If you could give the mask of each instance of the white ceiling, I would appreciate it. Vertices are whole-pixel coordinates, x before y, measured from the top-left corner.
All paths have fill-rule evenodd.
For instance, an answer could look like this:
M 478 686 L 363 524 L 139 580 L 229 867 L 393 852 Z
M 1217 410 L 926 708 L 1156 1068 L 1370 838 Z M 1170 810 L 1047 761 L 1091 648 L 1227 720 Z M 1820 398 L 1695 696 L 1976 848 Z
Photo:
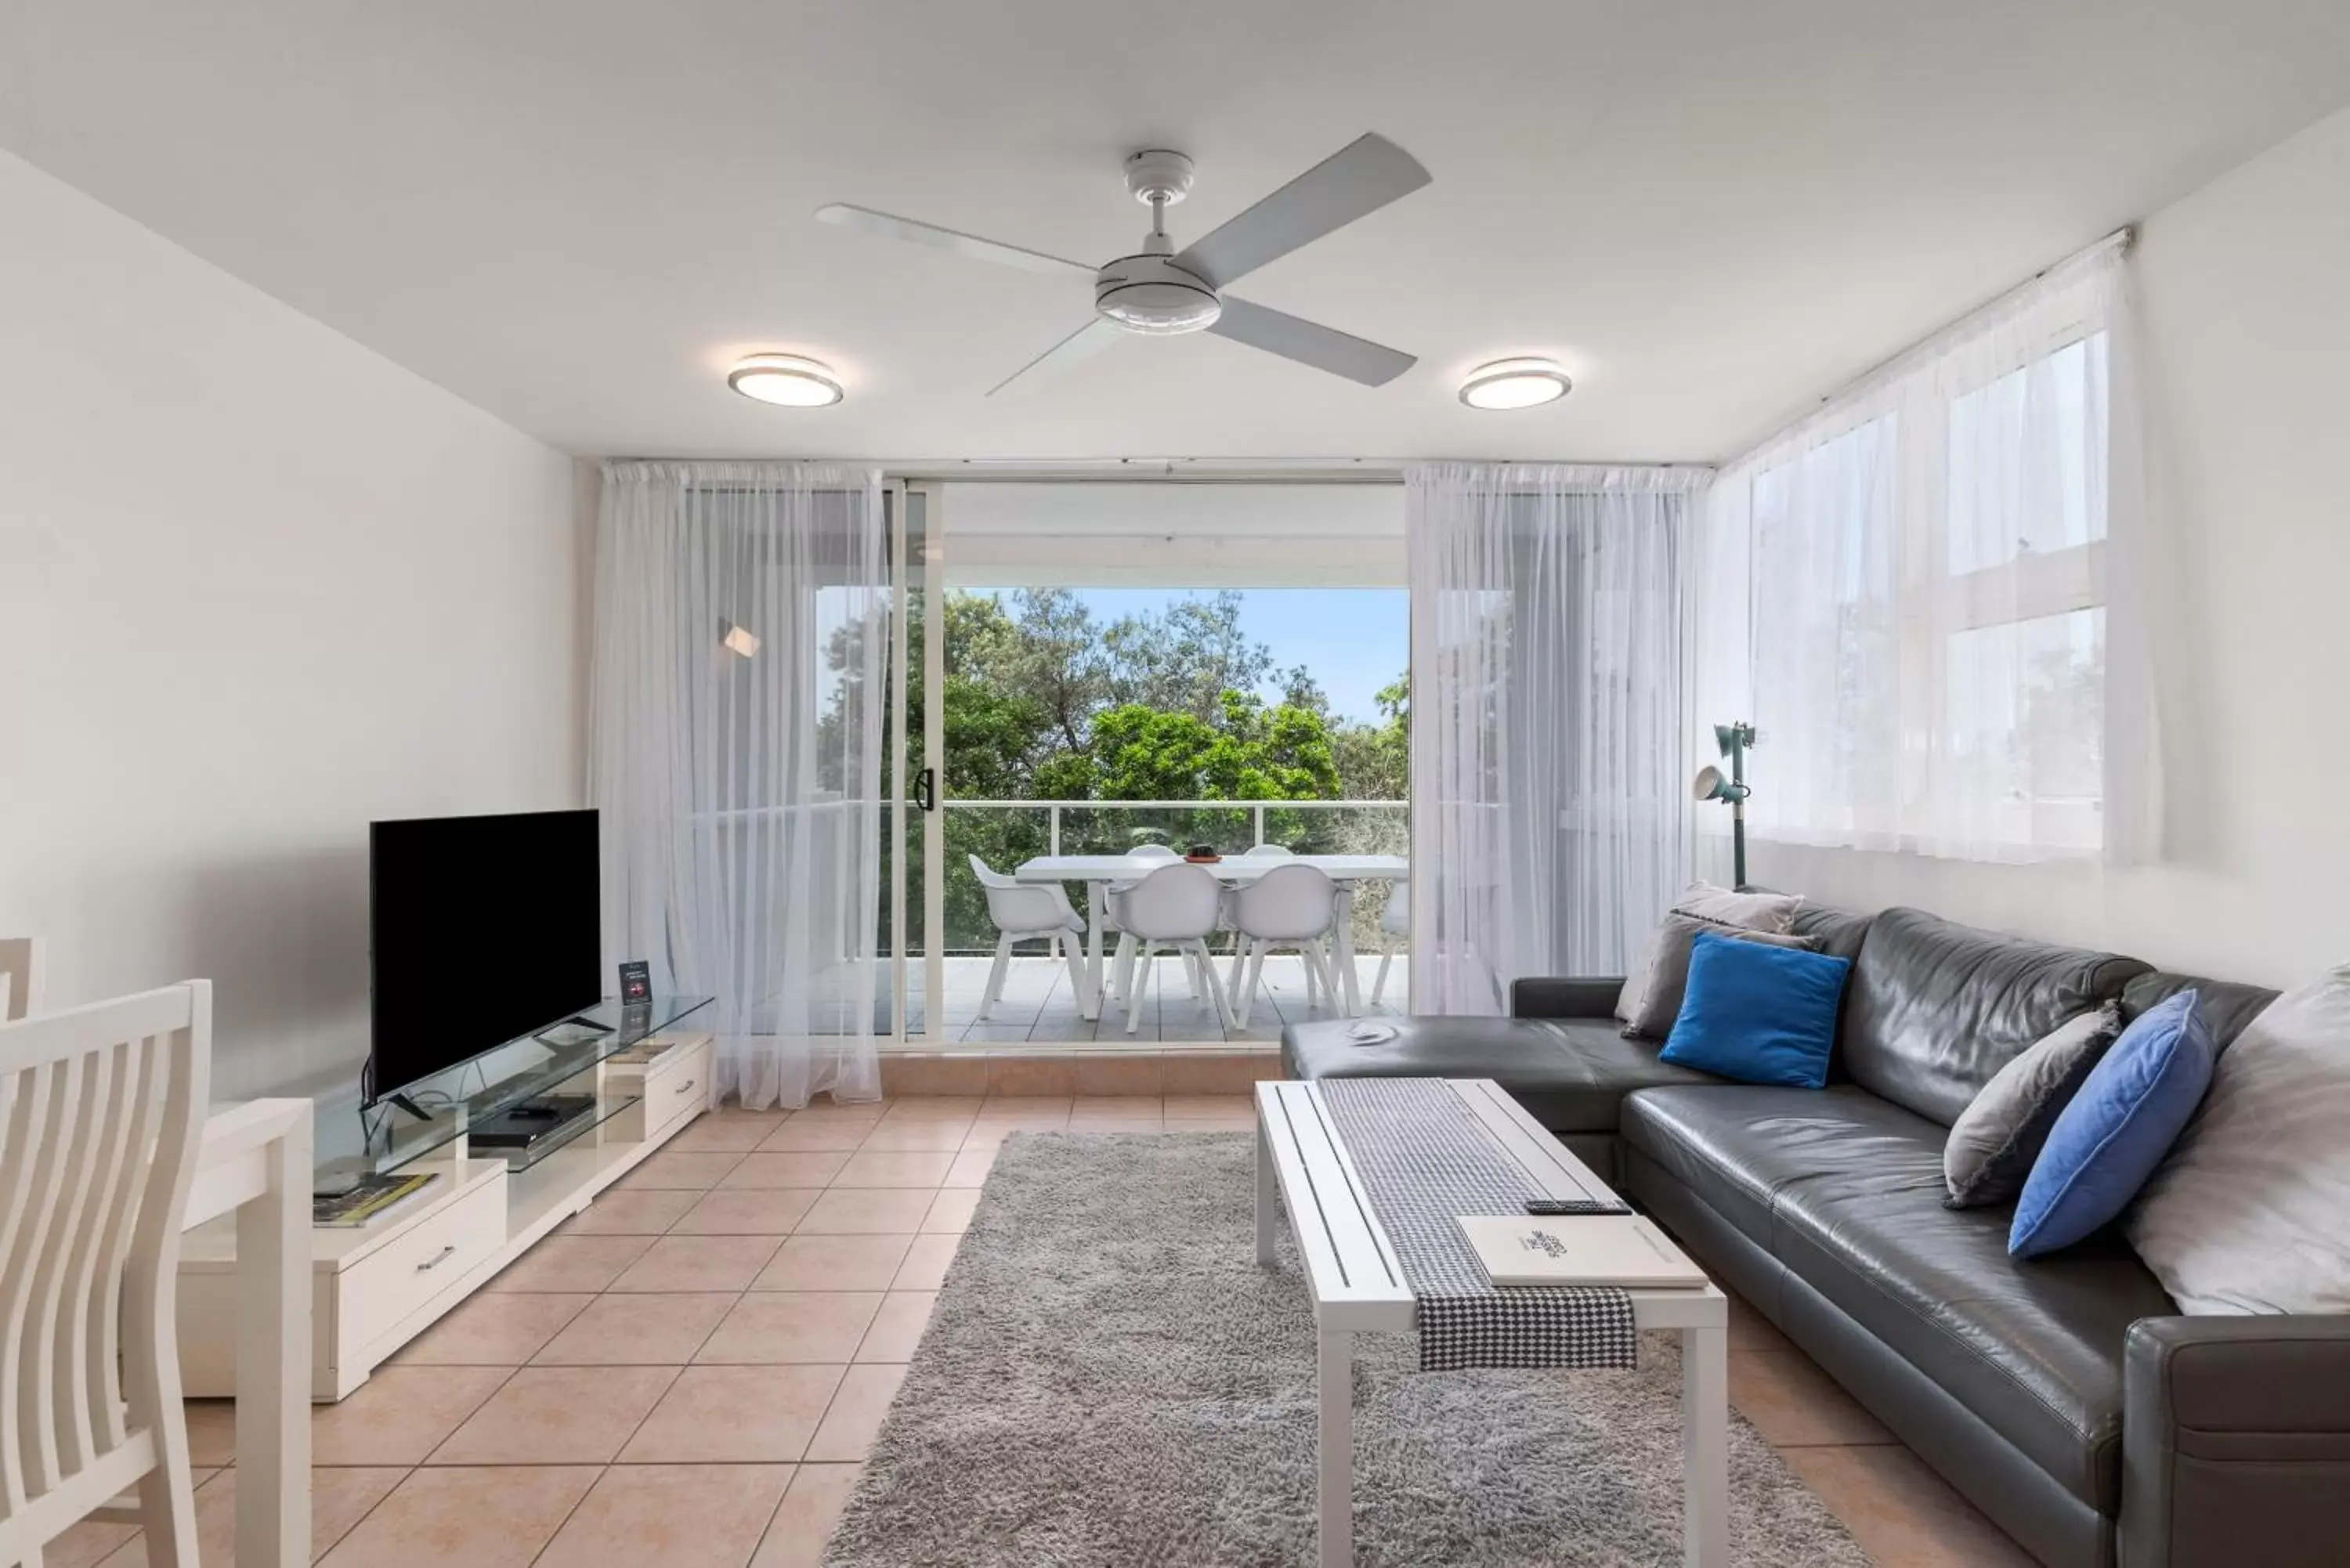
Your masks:
M 576 453 L 1052 458 L 1120 455 L 1712 459 L 1732 454 L 1814 397 L 1976 302 L 2350 101 L 2350 6 L 2338 0 L 1199 0 L 1177 5 L 1067 0 L 10 0 L 0 7 L 0 145 L 533 434 Z M 983 390 L 1087 317 L 1085 289 L 814 223 L 816 205 L 852 201 L 1090 262 L 1125 252 L 1147 224 L 1119 180 L 1126 151 L 1172 145 L 1198 160 L 1199 186 L 1171 222 L 1180 246 L 1368 129 L 1398 140 L 1434 172 L 1434 185 L 1250 277 L 1239 293 L 1420 356 L 1399 380 L 1373 391 L 1208 337 L 1121 343 L 1043 394 L 983 400 Z M 848 401 L 816 413 L 755 406 L 723 389 L 724 365 L 757 347 L 811 352 L 843 373 Z M 1578 377 L 1574 396 L 1541 410 L 1475 414 L 1454 400 L 1461 375 L 1485 358 L 1550 352 Z

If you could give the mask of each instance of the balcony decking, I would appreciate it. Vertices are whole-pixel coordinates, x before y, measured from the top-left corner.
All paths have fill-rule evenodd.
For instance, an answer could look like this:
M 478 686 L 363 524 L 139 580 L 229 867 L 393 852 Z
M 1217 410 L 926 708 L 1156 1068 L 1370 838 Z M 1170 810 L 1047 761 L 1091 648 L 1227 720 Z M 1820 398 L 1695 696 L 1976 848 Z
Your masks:
M 1277 1044 L 1284 1023 L 1342 1016 L 1326 1002 L 1308 1010 L 1303 961 L 1289 954 L 1266 959 L 1248 1029 L 1233 1034 L 1222 1029 L 1211 1001 L 1190 997 L 1180 960 L 1161 959 L 1145 1001 L 1143 1017 L 1134 1034 L 1126 1033 L 1127 1012 L 1112 1002 L 1097 1023 L 1082 1018 L 1066 965 L 1040 957 L 1015 956 L 1012 961 L 1003 997 L 984 1021 L 977 1017 L 992 960 L 984 957 L 947 958 L 942 1047 L 994 1050 L 1024 1044 L 1057 1046 L 1230 1044 Z M 1391 968 L 1381 1005 L 1373 1010 L 1368 1001 L 1380 958 L 1374 952 L 1357 959 L 1365 1015 L 1397 1016 L 1409 1012 L 1407 957 L 1399 951 Z M 1230 974 L 1230 956 L 1219 954 L 1216 968 L 1220 982 Z

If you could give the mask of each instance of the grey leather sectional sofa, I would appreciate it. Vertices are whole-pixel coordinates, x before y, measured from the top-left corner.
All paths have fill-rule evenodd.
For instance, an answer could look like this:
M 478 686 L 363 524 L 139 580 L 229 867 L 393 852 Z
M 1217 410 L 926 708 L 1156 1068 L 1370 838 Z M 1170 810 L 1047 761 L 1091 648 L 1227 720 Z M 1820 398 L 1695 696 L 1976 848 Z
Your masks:
M 1295 1025 L 1284 1033 L 1285 1064 L 1294 1076 L 1439 1075 L 1496 1078 L 1569 1146 L 1674 1231 L 1716 1278 L 1743 1295 L 1946 1479 L 2043 1563 L 2066 1568 L 2235 1568 L 2350 1564 L 2350 1317 L 2184 1317 L 2116 1232 L 2035 1262 L 2008 1257 L 2009 1207 L 1954 1212 L 1941 1206 L 1946 1129 L 2000 1065 L 2065 1019 L 2118 995 L 2129 1015 L 2194 984 L 2222 1048 L 2274 993 L 2157 971 L 2137 960 L 2016 940 L 1898 908 L 1870 918 L 1810 908 L 1795 928 L 1852 961 L 1829 1086 L 1821 1091 L 1737 1085 L 1657 1061 L 1658 1042 L 1623 1039 L 1611 1014 L 1620 980 L 1531 980 L 1515 986 L 1513 1019 L 1413 1019 L 1379 1044 L 1353 1044 L 1346 1023 Z

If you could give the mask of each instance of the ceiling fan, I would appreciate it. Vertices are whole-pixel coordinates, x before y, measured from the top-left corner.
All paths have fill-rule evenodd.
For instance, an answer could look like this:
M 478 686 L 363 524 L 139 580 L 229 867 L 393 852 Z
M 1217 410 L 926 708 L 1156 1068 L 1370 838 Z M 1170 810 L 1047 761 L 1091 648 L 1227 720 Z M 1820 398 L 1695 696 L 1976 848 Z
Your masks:
M 989 390 L 990 397 L 1017 383 L 1030 386 L 1089 357 L 1126 332 L 1165 337 L 1204 330 L 1369 386 L 1381 386 L 1414 365 L 1415 357 L 1223 293 L 1238 278 L 1430 183 L 1432 176 L 1409 153 L 1377 134 L 1367 134 L 1178 253 L 1164 230 L 1165 209 L 1187 196 L 1193 182 L 1193 162 L 1181 153 L 1160 150 L 1136 152 L 1125 161 L 1127 188 L 1152 210 L 1152 225 L 1140 251 L 1096 267 L 865 208 L 836 203 L 816 209 L 818 220 L 1042 274 L 1092 282 L 1096 317 Z

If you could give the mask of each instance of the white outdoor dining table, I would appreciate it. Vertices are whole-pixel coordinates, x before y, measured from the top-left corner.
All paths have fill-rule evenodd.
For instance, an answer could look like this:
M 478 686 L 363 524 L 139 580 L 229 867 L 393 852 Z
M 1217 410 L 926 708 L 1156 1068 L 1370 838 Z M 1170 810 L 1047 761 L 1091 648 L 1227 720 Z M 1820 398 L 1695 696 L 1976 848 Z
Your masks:
M 1338 886 L 1338 904 L 1333 947 L 1347 1013 L 1359 1012 L 1360 1002 L 1350 920 L 1353 886 L 1363 881 L 1401 881 L 1409 876 L 1406 857 L 1388 855 L 1301 855 L 1279 857 L 1229 857 L 1201 867 L 1230 886 L 1243 884 L 1282 866 L 1305 865 L 1321 870 Z M 1110 885 L 1134 882 L 1170 862 L 1114 855 L 1058 855 L 1035 857 L 1017 866 L 1014 876 L 1024 883 L 1084 882 L 1087 888 L 1086 993 L 1078 999 L 1083 1016 L 1089 1021 L 1100 1018 L 1103 994 L 1103 943 L 1107 889 Z

